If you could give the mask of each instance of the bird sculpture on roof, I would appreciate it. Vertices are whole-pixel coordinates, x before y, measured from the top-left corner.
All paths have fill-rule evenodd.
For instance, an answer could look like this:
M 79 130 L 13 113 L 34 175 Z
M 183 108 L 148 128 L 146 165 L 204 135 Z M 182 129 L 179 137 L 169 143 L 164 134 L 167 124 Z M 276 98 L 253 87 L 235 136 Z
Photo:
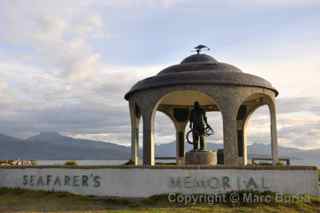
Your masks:
M 199 53 L 203 50 L 201 49 L 205 49 L 209 51 L 211 49 L 206 46 L 201 44 L 199 45 L 195 47 L 194 46 L 194 50 L 198 53 L 196 54 L 201 54 Z

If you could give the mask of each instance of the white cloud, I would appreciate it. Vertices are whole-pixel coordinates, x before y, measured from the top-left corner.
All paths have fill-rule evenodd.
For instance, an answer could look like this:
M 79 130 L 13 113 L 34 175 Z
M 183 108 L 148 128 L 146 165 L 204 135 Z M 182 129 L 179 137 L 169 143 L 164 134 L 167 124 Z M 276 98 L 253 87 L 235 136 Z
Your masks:
M 244 0 L 242 1 L 248 4 L 254 4 L 262 6 L 275 6 L 279 7 L 280 6 L 291 7 L 295 7 L 313 5 L 319 5 L 319 1 L 317 0 Z
M 279 91 L 280 97 L 299 97 L 312 96 L 317 97 L 319 92 L 315 89 L 318 87 L 319 83 L 318 79 L 320 78 L 320 65 L 319 60 L 315 57 L 319 54 L 319 50 L 314 50 L 310 48 L 308 51 L 303 51 L 299 52 L 293 48 L 293 50 L 289 48 L 286 56 L 277 58 L 269 58 L 265 57 L 266 61 L 247 61 L 245 64 L 243 61 L 238 63 L 242 70 L 249 73 L 261 76 L 270 81 L 273 85 Z M 270 49 L 269 48 L 270 54 L 273 52 L 279 53 L 279 51 Z M 316 42 L 313 47 L 320 47 Z M 304 45 L 311 44 L 306 42 Z
M 49 67 L 49 69 L 55 67 L 62 72 L 70 75 L 73 81 L 75 74 L 81 78 L 85 78 L 91 75 L 99 62 L 99 53 L 93 52 L 90 39 L 96 38 L 104 35 L 104 24 L 100 15 L 88 8 L 83 8 L 80 6 L 76 7 L 74 3 L 78 1 L 68 1 L 65 3 L 58 1 L 33 1 L 33 7 L 29 6 L 30 2 L 19 2 L 9 1 L 1 4 L 1 28 L 5 30 L 0 31 L 0 37 L 5 42 L 20 43 L 24 43 L 31 46 L 32 54 L 39 60 L 41 60 L 45 68 Z
M 121 13 L 123 8 L 135 11 L 134 15 L 139 15 L 140 10 L 152 13 L 151 9 L 170 9 L 197 8 L 191 12 L 202 12 L 203 7 L 210 9 L 209 5 L 218 3 L 207 0 L 207 4 L 168 0 L 144 1 L 119 0 L 111 1 L 78 0 L 34 1 L 19 1 L 3 0 L 0 4 L 0 44 L 9 44 L 7 48 L 0 46 L 0 94 L 1 118 L 0 132 L 23 137 L 42 131 L 60 131 L 73 136 L 109 141 L 128 144 L 130 133 L 127 102 L 123 99 L 124 95 L 136 81 L 155 74 L 167 65 L 112 65 L 108 63 L 108 57 L 112 52 L 105 53 L 100 46 L 109 44 L 111 38 L 115 36 L 107 24 L 115 20 L 109 20 L 109 15 L 113 12 Z M 280 97 L 291 97 L 318 96 L 319 62 L 319 44 L 313 32 L 301 32 L 302 37 L 291 39 L 282 44 L 287 38 L 287 34 L 272 38 L 270 42 L 260 42 L 259 52 L 267 52 L 280 55 L 279 59 L 272 57 L 258 61 L 257 57 L 248 61 L 235 61 L 244 71 L 266 77 L 280 90 Z M 285 103 L 286 109 L 279 109 L 279 129 L 280 145 L 284 144 L 301 147 L 308 141 L 307 147 L 319 147 L 319 113 L 315 113 L 318 102 L 309 102 L 310 107 L 305 106 L 295 112 L 295 104 L 306 101 L 293 99 L 295 101 Z M 245 8 L 249 5 L 257 6 L 287 7 L 317 4 L 318 1 L 241 1 L 236 5 Z M 251 128 L 252 138 L 266 140 L 269 131 L 268 116 L 259 115 L 253 119 Z M 157 136 L 160 141 L 168 142 L 174 139 L 173 130 L 160 127 L 169 126 L 167 122 L 160 120 Z M 222 125 L 220 119 L 215 126 L 218 132 L 213 140 L 222 141 Z M 141 33 L 134 31 L 127 32 L 125 28 L 135 26 L 116 26 L 122 29 L 115 33 Z M 219 2 L 219 7 L 212 7 L 215 11 L 224 12 L 221 8 L 225 8 Z M 290 115 L 285 112 L 289 106 L 294 112 Z M 156 17 L 156 27 L 164 17 Z M 209 28 L 201 26 L 201 32 Z M 124 39 L 131 39 L 131 35 L 126 35 Z M 165 27 L 160 30 L 166 29 L 168 23 L 162 23 Z M 245 51 L 249 44 L 244 44 L 243 48 Z M 146 28 L 147 34 L 153 29 Z M 170 31 L 165 39 L 170 39 Z M 189 28 L 194 32 L 194 25 Z M 251 45 L 258 45 L 250 40 Z M 217 121 L 215 116 L 210 121 Z M 177 21 L 172 16 L 172 22 Z M 190 19 L 180 19 L 186 22 Z M 154 25 L 153 21 L 146 20 Z M 176 22 L 177 29 L 180 23 Z M 162 41 L 155 42 L 161 45 Z
M 316 106 L 319 104 L 319 100 L 315 99 L 309 99 L 289 98 L 287 99 L 282 99 L 278 100 L 279 105 L 278 120 L 277 118 L 278 129 L 279 145 L 284 146 L 295 147 L 305 149 L 320 148 L 320 142 L 319 138 L 320 134 L 320 115 L 312 109 L 312 106 Z M 270 119 L 267 107 L 261 107 L 253 114 L 249 121 L 248 129 L 249 143 L 264 143 L 271 144 L 270 129 Z M 291 108 L 291 104 L 295 106 L 295 109 Z
M 106 1 L 102 3 L 105 6 L 115 7 L 126 8 L 132 8 L 136 9 L 141 8 L 152 8 L 156 7 L 165 8 L 165 9 L 173 7 L 180 3 L 187 2 L 186 0 L 112 0 L 110 1 Z

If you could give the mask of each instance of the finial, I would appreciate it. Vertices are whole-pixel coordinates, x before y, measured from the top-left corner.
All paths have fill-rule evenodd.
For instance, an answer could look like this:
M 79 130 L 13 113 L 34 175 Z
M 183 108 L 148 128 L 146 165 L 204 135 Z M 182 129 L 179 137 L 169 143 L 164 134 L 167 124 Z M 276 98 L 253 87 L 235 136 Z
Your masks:
M 196 54 L 201 54 L 199 53 L 203 50 L 201 49 L 205 49 L 209 51 L 211 49 L 206 46 L 201 44 L 199 45 L 195 47 L 194 46 L 194 50 L 198 53 Z

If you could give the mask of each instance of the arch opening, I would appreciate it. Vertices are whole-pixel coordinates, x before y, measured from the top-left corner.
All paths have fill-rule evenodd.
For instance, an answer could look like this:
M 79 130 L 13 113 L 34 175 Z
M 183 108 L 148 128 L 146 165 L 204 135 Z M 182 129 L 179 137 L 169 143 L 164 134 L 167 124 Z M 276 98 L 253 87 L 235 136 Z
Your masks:
M 156 164 L 170 162 L 171 162 L 176 159 L 164 159 L 167 158 L 171 158 L 175 157 L 176 152 L 175 139 L 176 141 L 175 132 L 176 134 L 174 123 L 170 117 L 166 114 L 164 112 L 158 111 L 157 110 L 155 117 L 155 162 Z
M 161 141 L 161 138 L 157 136 L 159 128 L 171 128 L 171 130 L 162 130 L 167 133 L 166 138 L 169 139 L 173 139 L 172 143 L 165 145 L 172 150 L 166 153 L 169 154 L 173 154 L 173 147 L 175 147 L 175 158 L 176 164 L 183 164 L 185 152 L 191 150 L 193 147 L 186 142 L 186 134 L 189 130 L 189 120 L 190 112 L 195 101 L 198 101 L 200 105 L 206 112 L 208 123 L 212 126 L 215 131 L 215 134 L 205 139 L 208 148 L 216 150 L 219 149 L 223 149 L 223 127 L 222 116 L 217 103 L 214 99 L 202 91 L 194 90 L 179 90 L 177 91 L 169 92 L 160 99 L 154 109 L 156 137 L 157 137 L 156 143 L 158 148 L 160 144 L 168 142 L 169 141 Z M 167 124 L 161 122 L 162 117 L 166 117 Z M 164 157 L 171 157 L 172 161 L 174 156 L 161 156 Z M 164 113 L 158 114 L 159 111 Z M 161 153 L 165 153 L 163 149 Z
M 269 127 L 271 126 L 270 116 L 267 115 L 271 113 L 268 106 L 264 105 L 258 107 L 249 117 L 246 122 L 247 135 L 248 141 L 247 146 L 251 146 L 247 156 L 251 160 L 250 162 L 252 165 L 252 159 L 271 159 L 272 155 L 271 148 L 271 132 Z M 267 163 L 262 160 L 261 163 Z
M 238 157 L 240 158 L 243 165 L 248 165 L 248 158 L 250 159 L 254 158 L 259 159 L 271 159 L 272 142 L 271 121 L 271 117 L 272 113 L 270 109 L 270 105 L 271 101 L 270 97 L 264 94 L 255 94 L 248 97 L 242 104 L 239 108 L 237 115 L 237 131 L 238 153 Z M 250 150 L 247 149 L 250 144 Z M 249 161 L 250 164 L 252 161 Z

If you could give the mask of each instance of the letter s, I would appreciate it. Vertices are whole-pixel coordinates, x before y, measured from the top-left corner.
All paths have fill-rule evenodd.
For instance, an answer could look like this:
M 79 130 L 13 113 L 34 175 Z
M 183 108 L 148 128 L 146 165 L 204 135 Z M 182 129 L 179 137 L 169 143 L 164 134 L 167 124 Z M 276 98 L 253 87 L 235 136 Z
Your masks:
M 94 187 L 97 187 L 95 188 L 100 187 L 101 184 L 100 179 L 101 179 L 100 176 L 94 176 L 94 180 L 93 178 L 94 182 Z

